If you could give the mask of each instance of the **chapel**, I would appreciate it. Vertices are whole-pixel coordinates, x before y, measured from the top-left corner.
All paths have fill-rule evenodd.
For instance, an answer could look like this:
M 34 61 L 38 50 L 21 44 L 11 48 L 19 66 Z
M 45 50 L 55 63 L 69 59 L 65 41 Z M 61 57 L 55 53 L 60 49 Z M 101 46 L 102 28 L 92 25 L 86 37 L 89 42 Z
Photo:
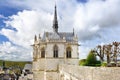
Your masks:
M 78 38 L 75 34 L 74 30 L 70 32 L 59 32 L 60 25 L 59 27 L 58 23 L 57 14 L 57 8 L 55 4 L 54 16 L 53 21 L 53 25 L 51 26 L 53 29 L 53 31 L 51 32 L 44 32 L 42 38 L 40 35 L 38 36 L 35 35 L 33 47 L 33 74 L 34 80 L 60 80 L 59 77 L 60 77 L 59 74 L 60 73 L 59 70 L 59 65 L 63 64 L 74 65 L 78 65 L 79 58 L 78 47 L 79 46 L 78 43 Z

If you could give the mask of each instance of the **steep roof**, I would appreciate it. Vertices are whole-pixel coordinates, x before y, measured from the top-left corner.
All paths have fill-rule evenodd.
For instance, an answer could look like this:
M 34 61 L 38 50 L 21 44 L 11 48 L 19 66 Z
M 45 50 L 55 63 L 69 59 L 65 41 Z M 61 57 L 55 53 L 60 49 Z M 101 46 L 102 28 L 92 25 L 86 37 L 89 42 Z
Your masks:
M 47 37 L 49 40 L 60 40 L 64 38 L 66 41 L 74 41 L 74 34 L 71 32 L 58 32 L 60 33 L 52 32 L 45 32 L 42 38 L 42 40 L 46 40 Z

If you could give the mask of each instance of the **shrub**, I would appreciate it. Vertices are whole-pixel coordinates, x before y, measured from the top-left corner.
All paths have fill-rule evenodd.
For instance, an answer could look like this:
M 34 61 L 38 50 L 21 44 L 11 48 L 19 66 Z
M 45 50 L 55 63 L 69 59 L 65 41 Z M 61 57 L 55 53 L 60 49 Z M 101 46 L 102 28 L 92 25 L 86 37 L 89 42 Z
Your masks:
M 81 66 L 85 66 L 86 64 L 86 59 L 81 59 L 79 62 L 80 67 Z
M 108 64 L 104 62 L 100 65 L 103 67 L 106 67 L 107 65 Z
M 92 50 L 91 50 L 88 55 L 86 61 L 86 65 L 89 66 L 95 66 L 95 65 L 97 62 L 96 56 L 93 52 Z
M 100 64 L 95 64 L 96 67 L 100 67 L 102 65 Z
M 96 56 L 92 50 L 91 50 L 88 55 L 86 61 L 85 65 L 88 66 L 101 66 L 101 62 L 97 60 Z

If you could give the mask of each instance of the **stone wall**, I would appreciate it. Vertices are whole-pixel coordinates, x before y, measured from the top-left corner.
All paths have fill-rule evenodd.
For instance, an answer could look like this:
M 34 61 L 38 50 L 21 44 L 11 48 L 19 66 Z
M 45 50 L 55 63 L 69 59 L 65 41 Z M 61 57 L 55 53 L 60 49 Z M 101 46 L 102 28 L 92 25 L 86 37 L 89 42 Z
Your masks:
M 65 65 L 61 65 L 59 66 L 60 76 L 60 80 L 120 80 L 120 68 L 118 67 L 86 67 L 71 65 L 67 65 L 63 64 Z

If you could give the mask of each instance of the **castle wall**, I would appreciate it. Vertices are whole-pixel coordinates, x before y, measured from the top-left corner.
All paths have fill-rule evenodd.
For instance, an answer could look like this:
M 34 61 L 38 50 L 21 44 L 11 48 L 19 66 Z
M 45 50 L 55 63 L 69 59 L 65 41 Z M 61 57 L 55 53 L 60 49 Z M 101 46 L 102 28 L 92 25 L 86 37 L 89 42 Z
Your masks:
M 78 45 L 71 45 L 72 49 L 72 58 L 78 58 L 79 57 L 78 52 Z
M 69 64 L 74 65 L 79 65 L 79 59 L 73 59 L 75 58 L 69 59 L 70 58 L 66 59 L 68 58 L 65 59 L 65 64 L 67 64 L 71 65 Z
M 43 71 L 34 71 L 33 76 L 33 80 L 46 80 L 44 79 L 45 75 L 45 72 Z
M 60 80 L 120 80 L 120 68 L 118 67 L 85 67 L 73 65 L 67 65 L 63 64 L 65 65 L 61 65 L 59 66 L 60 76 Z
M 46 72 L 46 80 L 59 80 L 59 72 L 58 71 L 56 72 Z
M 63 64 L 64 62 L 64 60 L 62 59 L 47 59 L 46 62 L 46 70 L 49 71 L 58 71 L 59 65 L 59 64 Z
M 37 61 L 33 61 L 33 70 L 43 71 L 45 67 L 45 59 L 38 59 Z
M 72 49 L 72 58 L 66 58 L 66 54 L 64 53 L 66 53 L 66 49 L 68 45 L 65 43 L 48 43 L 45 45 L 40 45 L 42 46 L 38 48 L 41 48 L 38 50 L 42 50 L 41 49 L 43 46 L 45 49 L 45 56 L 47 57 L 43 58 L 39 57 L 35 60 L 37 61 L 33 61 L 33 74 L 34 80 L 62 80 L 60 79 L 59 78 L 59 71 L 58 73 L 59 69 L 59 65 L 62 64 L 71 64 L 78 65 L 78 60 L 79 62 L 77 53 L 78 49 L 78 46 L 73 44 L 74 45 L 70 45 Z M 53 49 L 54 45 L 57 45 L 58 47 L 58 56 L 59 56 L 58 58 L 54 58 L 53 55 Z M 40 55 L 40 51 L 37 51 L 39 52 L 38 55 L 39 53 Z

